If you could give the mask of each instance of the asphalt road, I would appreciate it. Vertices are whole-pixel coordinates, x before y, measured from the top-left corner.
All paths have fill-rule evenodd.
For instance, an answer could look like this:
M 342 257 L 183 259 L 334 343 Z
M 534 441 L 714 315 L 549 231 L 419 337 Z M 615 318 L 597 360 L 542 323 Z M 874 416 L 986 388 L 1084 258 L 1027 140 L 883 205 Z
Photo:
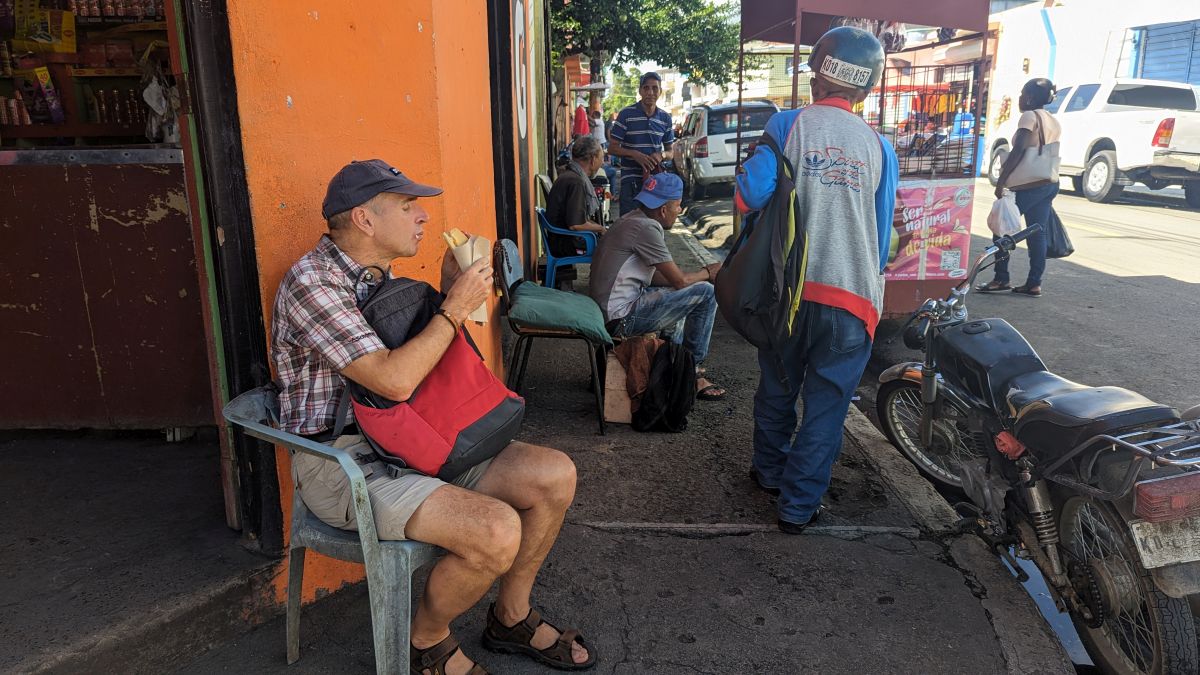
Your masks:
M 1092 386 L 1109 385 L 1131 388 L 1155 400 L 1181 409 L 1200 404 L 1200 243 L 1200 211 L 1189 209 L 1175 190 L 1156 193 L 1136 187 L 1113 204 L 1095 204 L 1069 190 L 1069 181 L 1063 181 L 1064 188 L 1053 204 L 1067 228 L 1077 251 L 1068 258 L 1048 261 L 1041 299 L 1007 294 L 973 294 L 967 303 L 974 318 L 998 316 L 1010 322 L 1032 343 L 1049 367 L 1063 376 Z M 689 209 L 698 238 L 708 247 L 720 247 L 731 232 L 731 191 L 718 187 L 710 198 L 693 203 Z M 973 220 L 972 260 L 991 242 L 986 218 L 994 198 L 986 179 L 977 181 Z M 875 363 L 920 359 L 897 342 L 887 345 L 888 329 L 895 330 L 899 323 L 883 325 L 878 336 Z M 1013 254 L 1010 270 L 1014 286 L 1024 282 L 1029 260 L 1023 247 Z M 990 279 L 990 272 L 984 272 L 980 279 Z
M 1077 251 L 1068 258 L 1048 261 L 1041 299 L 1008 294 L 974 295 L 967 302 L 973 317 L 1001 316 L 1017 327 L 1038 351 L 1049 367 L 1063 376 L 1089 385 L 1113 385 L 1133 389 L 1155 400 L 1181 409 L 1200 404 L 1200 359 L 1196 358 L 1200 344 L 1200 211 L 1187 209 L 1181 200 L 1152 201 L 1137 193 L 1112 204 L 1095 204 L 1066 189 L 1056 199 L 1054 205 L 1067 228 Z M 985 220 L 993 199 L 990 186 L 982 179 L 977 185 L 973 223 L 972 259 L 991 239 Z M 1013 284 L 1024 283 L 1029 258 L 1023 249 L 1014 253 L 1011 269 Z

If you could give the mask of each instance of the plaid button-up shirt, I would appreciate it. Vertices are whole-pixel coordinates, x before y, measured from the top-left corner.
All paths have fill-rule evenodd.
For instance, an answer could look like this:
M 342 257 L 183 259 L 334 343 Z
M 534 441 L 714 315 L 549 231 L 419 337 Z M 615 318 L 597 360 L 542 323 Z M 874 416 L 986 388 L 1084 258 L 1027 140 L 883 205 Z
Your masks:
M 274 306 L 272 324 L 271 351 L 280 386 L 280 425 L 285 432 L 309 435 L 334 428 L 338 403 L 346 387 L 340 371 L 356 359 L 386 347 L 357 308 L 357 301 L 369 288 L 363 280 L 364 268 L 341 251 L 327 235 L 323 235 L 316 248 L 298 260 L 281 281 Z

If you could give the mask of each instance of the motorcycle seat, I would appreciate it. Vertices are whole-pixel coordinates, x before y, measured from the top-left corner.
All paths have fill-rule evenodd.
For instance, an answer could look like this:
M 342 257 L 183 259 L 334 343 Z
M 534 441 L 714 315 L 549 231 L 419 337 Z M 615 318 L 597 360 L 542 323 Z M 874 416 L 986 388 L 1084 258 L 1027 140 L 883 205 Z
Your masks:
M 1173 408 L 1159 404 L 1135 392 L 1117 387 L 1091 387 L 1070 381 L 1047 371 L 1038 371 L 1019 375 L 1010 381 L 1006 398 L 1011 414 L 1016 420 L 1014 432 L 1022 442 L 1045 451 L 1064 452 L 1096 435 L 1107 434 L 1123 429 L 1158 423 L 1172 423 L 1177 420 L 1177 413 Z

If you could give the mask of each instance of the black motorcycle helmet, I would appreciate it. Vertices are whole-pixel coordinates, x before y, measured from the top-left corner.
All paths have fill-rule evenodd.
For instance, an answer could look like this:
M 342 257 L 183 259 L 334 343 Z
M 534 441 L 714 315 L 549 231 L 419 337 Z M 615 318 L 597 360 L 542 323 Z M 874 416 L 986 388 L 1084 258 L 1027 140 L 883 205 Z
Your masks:
M 884 50 L 878 39 L 869 32 L 855 27 L 841 26 L 828 31 L 814 44 L 808 64 L 813 73 L 838 86 L 868 92 L 878 84 L 882 76 L 885 59 Z

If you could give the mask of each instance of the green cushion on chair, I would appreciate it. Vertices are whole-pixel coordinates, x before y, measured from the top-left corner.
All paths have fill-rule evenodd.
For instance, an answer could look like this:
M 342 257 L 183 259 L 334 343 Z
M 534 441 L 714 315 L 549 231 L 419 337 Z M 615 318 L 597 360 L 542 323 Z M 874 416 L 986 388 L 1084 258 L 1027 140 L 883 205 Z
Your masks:
M 509 318 L 522 327 L 534 328 L 568 330 L 581 334 L 596 344 L 612 344 L 612 340 L 605 327 L 602 313 L 596 303 L 589 296 L 549 288 L 528 282 L 519 284 L 513 292 Z

